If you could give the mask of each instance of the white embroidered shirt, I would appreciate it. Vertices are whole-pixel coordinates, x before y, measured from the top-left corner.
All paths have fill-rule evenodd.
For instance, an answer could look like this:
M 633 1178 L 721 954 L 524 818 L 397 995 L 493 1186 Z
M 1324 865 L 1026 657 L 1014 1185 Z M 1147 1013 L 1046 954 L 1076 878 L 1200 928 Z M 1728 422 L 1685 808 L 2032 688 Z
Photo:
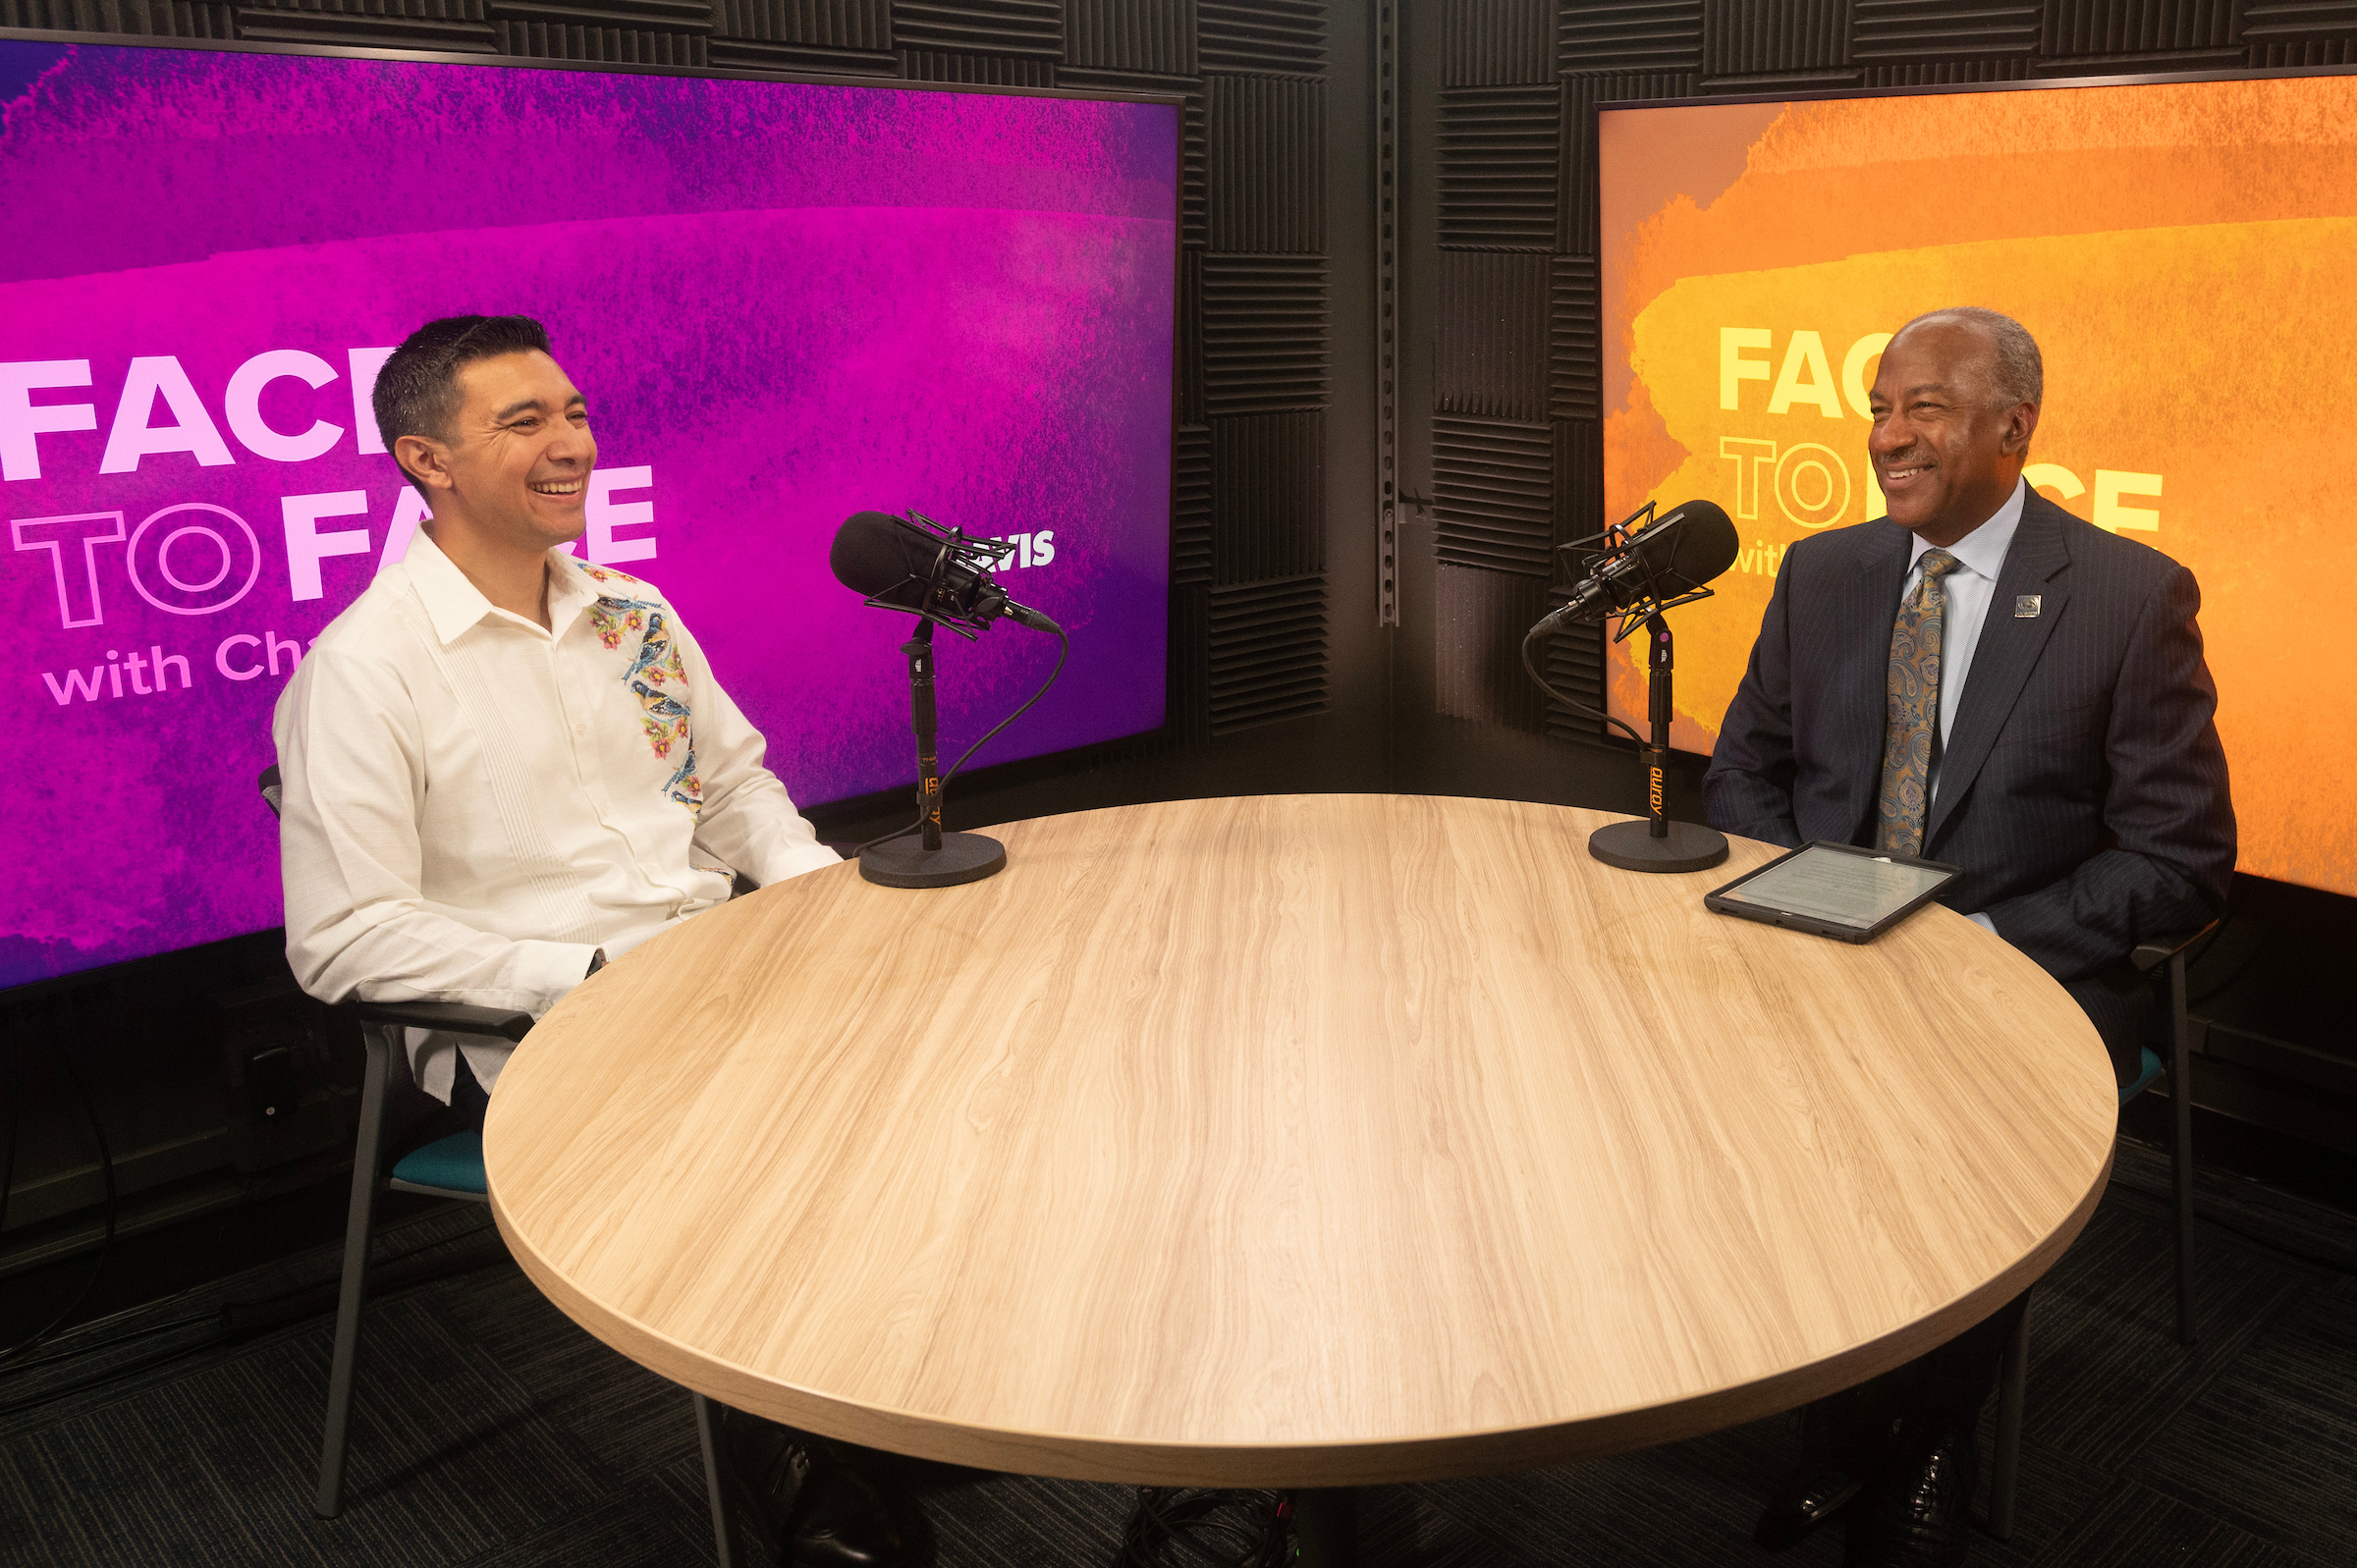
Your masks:
M 581 979 L 598 947 L 611 957 L 730 895 L 734 869 L 763 885 L 837 862 L 764 763 L 765 739 L 720 687 L 689 633 L 658 591 L 633 576 L 549 552 L 549 629 L 493 606 L 421 529 L 403 562 L 392 566 L 319 636 L 279 700 L 273 726 L 284 788 L 281 843 L 290 964 L 304 990 L 324 1000 L 444 1000 L 542 1013 Z M 411 1063 L 421 1088 L 447 1100 L 458 1047 L 487 1089 L 509 1054 L 506 1043 L 410 1033 Z

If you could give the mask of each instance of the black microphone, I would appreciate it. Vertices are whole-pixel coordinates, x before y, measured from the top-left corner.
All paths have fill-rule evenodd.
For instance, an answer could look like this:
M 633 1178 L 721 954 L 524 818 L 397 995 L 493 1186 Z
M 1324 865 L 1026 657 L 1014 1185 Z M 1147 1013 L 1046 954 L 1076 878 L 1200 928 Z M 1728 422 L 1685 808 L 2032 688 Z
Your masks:
M 1626 548 L 1607 558 L 1571 591 L 1570 601 L 1532 627 L 1532 635 L 1550 633 L 1577 621 L 1625 611 L 1646 595 L 1650 583 L 1665 598 L 1698 589 L 1731 568 L 1740 549 L 1738 534 L 1723 507 L 1703 499 L 1682 504 L 1635 534 Z
M 955 533 L 936 535 L 898 515 L 867 510 L 846 518 L 833 542 L 830 561 L 833 572 L 845 586 L 879 605 L 930 617 L 947 612 L 946 623 L 961 622 L 977 627 L 1003 615 L 1029 628 L 1055 634 L 1062 630 L 1045 613 L 1014 602 L 990 575 L 989 568 L 999 553 Z

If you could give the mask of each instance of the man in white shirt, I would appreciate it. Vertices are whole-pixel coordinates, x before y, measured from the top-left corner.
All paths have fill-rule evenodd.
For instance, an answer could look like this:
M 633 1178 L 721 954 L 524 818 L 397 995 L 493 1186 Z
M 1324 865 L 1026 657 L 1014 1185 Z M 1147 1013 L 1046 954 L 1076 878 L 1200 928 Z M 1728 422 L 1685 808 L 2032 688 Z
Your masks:
M 379 378 L 380 429 L 434 512 L 397 562 L 319 636 L 278 703 L 273 729 L 286 791 L 282 842 L 290 962 L 305 989 L 326 1000 L 444 1000 L 545 1013 L 591 966 L 730 896 L 734 870 L 763 884 L 837 863 L 763 762 L 764 740 L 716 680 L 679 616 L 648 583 L 575 558 L 596 448 L 583 397 L 519 318 L 483 318 L 471 327 L 428 326 L 387 363 Z M 509 1046 L 430 1040 L 412 1048 L 414 1075 L 429 1095 L 448 1101 L 460 1051 L 486 1091 L 494 1086 Z
M 383 364 L 373 394 L 380 434 L 432 512 L 407 549 L 314 643 L 278 702 L 273 727 L 283 784 L 282 857 L 290 964 L 304 990 L 326 1001 L 441 1000 L 542 1013 L 608 958 L 731 896 L 735 872 L 763 885 L 838 863 L 763 762 L 765 740 L 723 690 L 677 613 L 650 584 L 574 557 L 597 452 L 584 398 L 550 354 L 547 334 L 530 318 L 466 316 L 427 323 Z M 835 1466 L 814 1473 L 793 1525 L 795 1561 L 853 1567 L 899 1560 L 899 1539 L 873 1492 Z M 413 1077 L 435 1099 L 480 1107 L 512 1049 L 503 1042 L 411 1033 Z M 793 1441 L 762 1463 L 800 1482 L 809 1454 Z

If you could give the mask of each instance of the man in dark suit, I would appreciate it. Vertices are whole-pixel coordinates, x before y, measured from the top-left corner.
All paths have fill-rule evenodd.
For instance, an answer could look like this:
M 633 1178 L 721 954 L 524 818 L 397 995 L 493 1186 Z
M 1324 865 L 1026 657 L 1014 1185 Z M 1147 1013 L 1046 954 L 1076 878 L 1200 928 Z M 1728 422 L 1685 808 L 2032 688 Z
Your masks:
M 2222 913 L 2237 843 L 2191 573 L 2155 550 L 2086 524 L 2028 490 L 2021 476 L 2044 397 L 2041 355 L 2026 329 L 1994 311 L 1956 307 L 1915 318 L 1886 348 L 1872 395 L 1871 455 L 1889 516 L 1805 539 L 1786 552 L 1746 674 L 1725 719 L 1704 788 L 1708 820 L 1721 830 L 1791 846 L 1823 838 L 1942 860 L 1964 870 L 1942 900 L 2020 948 L 2061 982 L 2099 1029 L 2122 1085 L 2133 1080 L 2149 995 L 2125 961 L 2139 940 L 2192 930 Z M 1924 1360 L 1804 1412 L 1805 1462 L 1761 1519 L 1761 1544 L 1779 1547 L 1846 1510 L 1851 1566 L 1953 1564 L 1965 1556 L 1973 1469 L 1972 1427 L 2023 1304 L 2019 1300 Z

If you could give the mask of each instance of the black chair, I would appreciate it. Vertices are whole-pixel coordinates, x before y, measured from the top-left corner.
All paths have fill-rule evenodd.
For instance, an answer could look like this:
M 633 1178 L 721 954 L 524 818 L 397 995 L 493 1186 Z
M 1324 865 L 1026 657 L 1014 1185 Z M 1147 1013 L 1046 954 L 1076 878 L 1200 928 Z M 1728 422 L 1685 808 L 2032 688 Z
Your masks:
M 426 1143 L 395 1160 L 390 1175 L 382 1175 L 387 1114 L 395 1061 L 404 1056 L 404 1030 L 412 1027 L 521 1043 L 534 1021 L 523 1012 L 438 1001 L 354 1002 L 366 1050 L 320 1470 L 313 1507 L 320 1518 L 334 1518 L 341 1512 L 344 1470 L 376 1198 L 387 1189 L 485 1204 L 488 1198 L 480 1131 L 463 1131 Z M 692 1395 L 721 1568 L 739 1568 L 740 1561 L 734 1492 L 725 1481 L 725 1442 L 719 1407 L 699 1393 Z M 276 764 L 263 769 L 258 787 L 275 818 L 280 812 L 284 790 Z
M 379 1191 L 389 1189 L 478 1203 L 488 1203 L 480 1131 L 458 1132 L 411 1151 L 394 1162 L 390 1175 L 381 1174 L 394 1061 L 404 1049 L 404 1031 L 411 1027 L 521 1041 L 533 1022 L 528 1014 L 449 1002 L 361 1002 L 354 1005 L 363 1029 L 366 1052 L 322 1455 L 314 1511 L 321 1518 L 334 1518 L 341 1510 L 343 1474 L 375 1206 Z
M 2129 960 L 2136 972 L 2154 984 L 2166 983 L 2167 1006 L 2160 1016 L 2166 1028 L 2167 1062 L 2148 1045 L 2142 1049 L 2139 1076 L 2118 1096 L 2123 1107 L 2166 1074 L 2173 1110 L 2171 1153 L 2175 1215 L 2174 1237 L 2178 1341 L 2185 1346 L 2194 1343 L 2192 1289 L 2193 1159 L 2191 1145 L 2190 1054 L 2192 1028 L 2187 997 L 2188 951 L 2218 930 L 2216 920 L 2187 935 L 2151 940 L 2136 946 Z M 2000 1541 L 2010 1538 L 2017 1490 L 2020 1438 L 2026 1392 L 2028 1315 L 2025 1311 L 2005 1353 L 2001 1370 L 1989 1529 Z
M 403 1052 L 405 1028 L 414 1027 L 520 1042 L 533 1022 L 528 1013 L 437 1001 L 362 1002 L 355 1003 L 366 1049 L 327 1410 L 314 1514 L 331 1519 L 341 1512 L 344 1467 L 376 1198 L 385 1188 L 476 1203 L 488 1203 L 479 1131 L 463 1131 L 403 1154 L 388 1176 L 381 1173 L 393 1066 Z M 281 811 L 283 789 L 276 764 L 262 770 L 259 789 L 275 818 Z

